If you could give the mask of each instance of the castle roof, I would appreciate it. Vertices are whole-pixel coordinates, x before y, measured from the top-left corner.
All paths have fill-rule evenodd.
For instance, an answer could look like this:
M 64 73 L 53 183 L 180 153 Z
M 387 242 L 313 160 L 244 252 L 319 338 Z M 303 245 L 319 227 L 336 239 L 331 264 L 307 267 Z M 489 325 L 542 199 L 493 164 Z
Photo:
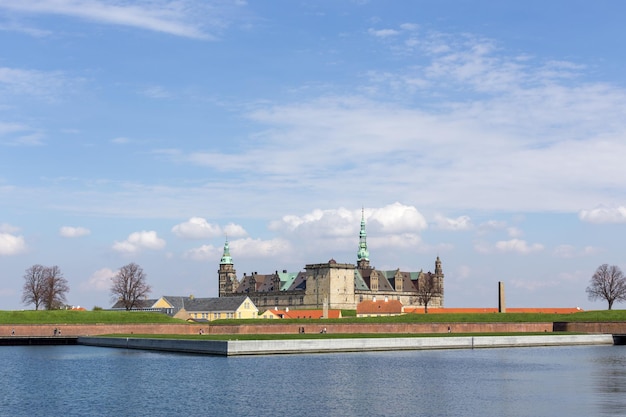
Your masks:
M 362 314 L 401 314 L 403 311 L 403 307 L 402 303 L 398 300 L 386 300 L 365 300 L 357 304 L 357 315 Z
M 133 310 L 149 309 L 150 308 L 159 300 L 157 299 L 141 299 L 135 301 L 135 305 L 133 306 Z M 123 309 L 125 310 L 125 306 L 122 300 L 119 300 L 110 308 L 114 310 Z

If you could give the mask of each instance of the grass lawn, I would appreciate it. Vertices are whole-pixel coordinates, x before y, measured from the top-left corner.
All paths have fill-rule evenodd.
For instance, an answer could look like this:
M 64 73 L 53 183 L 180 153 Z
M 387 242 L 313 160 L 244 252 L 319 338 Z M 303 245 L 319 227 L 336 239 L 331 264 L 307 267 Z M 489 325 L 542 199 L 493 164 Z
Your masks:
M 447 314 L 408 314 L 399 316 L 358 318 L 347 312 L 342 319 L 324 319 L 323 323 L 450 323 L 473 322 L 595 322 L 626 321 L 626 310 L 603 310 L 599 311 L 587 311 L 570 314 L 514 313 L 469 313 Z M 63 310 L 45 311 L 23 310 L 21 311 L 0 311 L 0 324 L 90 324 L 101 323 L 105 324 L 120 323 L 184 323 L 184 321 L 172 318 L 160 313 L 150 312 L 134 312 L 112 311 L 83 311 Z M 266 324 L 264 325 L 297 323 L 301 324 L 314 323 L 322 323 L 320 319 L 294 319 L 272 320 L 263 319 L 253 320 L 230 320 L 214 320 L 210 325 Z
M 569 314 L 521 313 L 466 313 L 410 314 L 388 317 L 374 317 L 358 318 L 354 316 L 350 316 L 339 319 L 325 319 L 324 323 L 425 323 L 496 322 L 510 322 L 514 323 L 529 322 L 595 322 L 626 321 L 626 310 L 601 310 L 597 311 L 585 311 Z M 302 319 L 264 320 L 217 320 L 210 323 L 214 325 L 227 324 L 248 324 L 261 323 L 265 324 L 310 323 L 320 323 L 319 319 Z
M 107 324 L 130 323 L 184 323 L 184 321 L 178 319 L 174 319 L 164 314 L 151 312 L 94 311 L 58 310 L 53 310 L 49 311 L 45 310 L 25 310 L 21 311 L 0 311 L 0 324 L 94 324 L 98 323 Z

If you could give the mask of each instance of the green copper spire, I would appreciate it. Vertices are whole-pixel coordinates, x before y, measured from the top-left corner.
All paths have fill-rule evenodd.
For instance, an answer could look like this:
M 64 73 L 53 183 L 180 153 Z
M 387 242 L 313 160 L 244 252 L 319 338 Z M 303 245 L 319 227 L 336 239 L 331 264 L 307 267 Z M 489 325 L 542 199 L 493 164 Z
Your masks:
M 357 260 L 365 260 L 369 261 L 369 252 L 367 248 L 366 235 L 367 237 L 365 226 L 364 209 L 362 209 L 362 213 L 361 226 L 359 236 L 359 248 L 357 256 Z
M 231 254 L 230 256 L 229 248 L 229 244 L 227 239 L 227 237 L 224 245 L 223 254 L 223 255 L 221 259 L 220 264 L 233 264 Z

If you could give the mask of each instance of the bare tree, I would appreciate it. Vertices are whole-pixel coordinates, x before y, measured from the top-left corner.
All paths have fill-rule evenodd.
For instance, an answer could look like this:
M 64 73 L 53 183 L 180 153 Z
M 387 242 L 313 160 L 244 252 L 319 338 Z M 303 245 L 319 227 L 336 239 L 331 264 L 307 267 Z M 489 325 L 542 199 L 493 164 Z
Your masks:
M 24 304 L 34 304 L 37 311 L 43 303 L 45 284 L 44 286 L 45 274 L 46 267 L 38 264 L 30 267 L 25 271 L 24 278 L 25 281 L 23 287 L 22 297 L 21 299 Z
M 66 302 L 66 295 L 70 289 L 67 281 L 64 277 L 59 267 L 55 265 L 55 266 L 45 268 L 44 293 L 43 303 L 46 310 L 61 309 Z
M 439 297 L 441 294 L 441 287 L 440 282 L 437 276 L 429 272 L 420 277 L 418 281 L 418 286 L 417 297 L 420 304 L 424 305 L 425 313 L 428 313 L 428 305 L 435 297 Z
M 608 310 L 611 310 L 615 301 L 626 301 L 626 278 L 620 268 L 614 265 L 604 264 L 598 267 L 591 279 L 589 285 L 586 289 L 589 300 L 594 300 L 601 299 L 608 301 Z
M 58 266 L 47 267 L 42 265 L 36 264 L 27 269 L 24 276 L 25 282 L 23 286 L 22 301 L 25 304 L 35 304 L 35 311 L 42 307 L 49 310 L 61 308 L 66 300 L 66 295 L 69 289 L 68 283 Z
M 147 276 L 139 265 L 131 263 L 120 268 L 117 274 L 112 278 L 111 295 L 113 301 L 121 301 L 124 307 L 127 311 L 132 309 L 136 305 L 139 300 L 146 298 L 151 291 L 151 287 L 146 282 Z

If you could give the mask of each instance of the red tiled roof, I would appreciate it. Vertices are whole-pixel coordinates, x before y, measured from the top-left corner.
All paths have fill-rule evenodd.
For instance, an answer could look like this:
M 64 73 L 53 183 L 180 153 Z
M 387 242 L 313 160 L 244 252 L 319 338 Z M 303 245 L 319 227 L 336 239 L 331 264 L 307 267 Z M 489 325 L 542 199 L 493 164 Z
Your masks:
M 402 303 L 398 300 L 384 300 L 380 301 L 367 300 L 360 302 L 357 306 L 357 314 L 401 314 L 403 311 L 403 307 Z
M 513 313 L 533 313 L 556 314 L 569 314 L 578 312 L 583 310 L 577 308 L 506 308 L 506 312 Z M 497 313 L 499 309 L 495 308 L 432 308 L 428 307 L 428 312 L 432 314 L 459 313 Z M 405 307 L 403 312 L 407 313 L 424 314 L 424 307 Z

